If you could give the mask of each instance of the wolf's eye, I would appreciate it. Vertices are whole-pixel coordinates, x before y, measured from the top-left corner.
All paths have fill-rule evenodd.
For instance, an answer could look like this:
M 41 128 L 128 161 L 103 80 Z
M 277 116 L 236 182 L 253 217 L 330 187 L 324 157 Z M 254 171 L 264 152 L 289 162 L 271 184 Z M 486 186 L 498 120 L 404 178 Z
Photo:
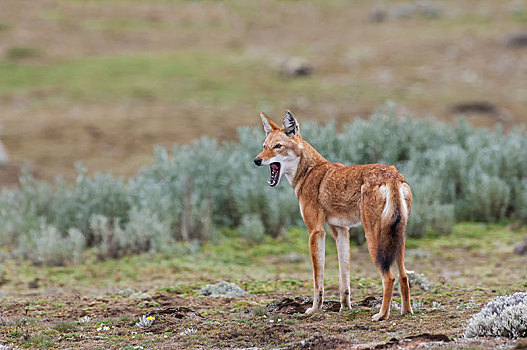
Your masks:
M 272 148 L 278 149 L 282 147 L 282 144 L 279 143 L 277 144 Z

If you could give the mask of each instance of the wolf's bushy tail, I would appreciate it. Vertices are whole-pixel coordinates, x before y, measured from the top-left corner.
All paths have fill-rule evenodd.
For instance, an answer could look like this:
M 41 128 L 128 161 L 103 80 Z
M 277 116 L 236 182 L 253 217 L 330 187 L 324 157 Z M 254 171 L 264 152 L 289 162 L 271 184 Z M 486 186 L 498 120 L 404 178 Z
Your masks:
M 401 184 L 392 183 L 388 185 L 388 189 L 386 196 L 386 203 L 381 218 L 381 222 L 377 250 L 376 261 L 382 272 L 386 273 L 394 262 L 400 250 L 404 243 L 404 235 L 409 213 L 406 207 L 405 198 L 402 197 L 400 189 Z

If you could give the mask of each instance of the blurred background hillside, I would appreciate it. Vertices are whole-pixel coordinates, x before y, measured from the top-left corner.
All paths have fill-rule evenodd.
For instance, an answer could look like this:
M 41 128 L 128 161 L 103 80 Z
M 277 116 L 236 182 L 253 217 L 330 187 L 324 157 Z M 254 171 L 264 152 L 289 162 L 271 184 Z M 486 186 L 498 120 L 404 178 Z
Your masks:
M 29 161 L 37 178 L 50 179 L 61 173 L 72 179 L 75 161 L 82 161 L 90 171 L 109 170 L 118 175 L 132 175 L 142 166 L 152 163 L 154 145 L 186 144 L 204 134 L 224 140 L 236 137 L 237 126 L 259 124 L 258 112 L 264 111 L 279 121 L 285 108 L 291 108 L 300 121 L 336 119 L 338 126 L 357 117 L 367 117 L 387 99 L 399 105 L 397 113 L 424 117 L 430 114 L 448 122 L 463 113 L 472 125 L 491 127 L 500 122 L 507 131 L 525 122 L 527 101 L 527 1 L 452 0 L 430 1 L 271 1 L 239 0 L 235 1 L 17 0 L 0 2 L 0 138 L 9 154 L 11 163 L 0 168 L 1 186 L 16 184 L 23 162 Z

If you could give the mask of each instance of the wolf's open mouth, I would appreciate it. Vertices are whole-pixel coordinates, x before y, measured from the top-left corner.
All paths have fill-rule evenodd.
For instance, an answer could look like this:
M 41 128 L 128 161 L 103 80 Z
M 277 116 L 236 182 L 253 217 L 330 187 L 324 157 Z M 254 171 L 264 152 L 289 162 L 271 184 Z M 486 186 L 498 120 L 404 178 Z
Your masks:
M 275 162 L 270 164 L 270 179 L 268 182 L 271 187 L 273 187 L 277 185 L 280 177 L 280 167 L 281 167 L 279 162 Z

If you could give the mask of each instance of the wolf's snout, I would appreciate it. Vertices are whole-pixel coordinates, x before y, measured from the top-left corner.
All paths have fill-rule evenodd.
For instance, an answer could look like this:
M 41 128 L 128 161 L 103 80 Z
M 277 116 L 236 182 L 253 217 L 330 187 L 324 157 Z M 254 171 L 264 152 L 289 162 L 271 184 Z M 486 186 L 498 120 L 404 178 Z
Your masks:
M 255 158 L 254 161 L 255 165 L 260 166 L 262 162 L 262 159 L 260 158 Z

